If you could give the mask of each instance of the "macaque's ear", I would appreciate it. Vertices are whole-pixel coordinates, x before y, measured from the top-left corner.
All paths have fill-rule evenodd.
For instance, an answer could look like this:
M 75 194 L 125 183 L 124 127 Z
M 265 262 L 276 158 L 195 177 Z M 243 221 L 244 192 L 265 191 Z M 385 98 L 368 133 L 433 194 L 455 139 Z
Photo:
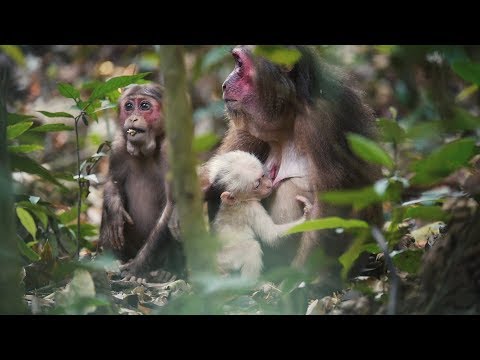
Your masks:
M 220 197 L 223 203 L 225 203 L 228 205 L 232 205 L 234 204 L 236 200 L 234 196 L 229 192 L 226 191 L 222 193 Z

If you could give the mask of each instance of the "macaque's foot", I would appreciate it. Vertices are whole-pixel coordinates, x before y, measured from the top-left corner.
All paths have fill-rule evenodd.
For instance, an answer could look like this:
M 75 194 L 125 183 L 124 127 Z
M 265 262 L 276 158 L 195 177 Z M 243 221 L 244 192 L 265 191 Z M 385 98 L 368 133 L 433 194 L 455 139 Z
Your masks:
M 153 271 L 147 271 L 139 270 L 139 267 L 135 261 L 135 259 L 125 264 L 120 267 L 121 272 L 122 280 L 136 282 L 140 284 L 144 284 L 148 282 L 157 283 L 163 283 L 172 281 L 176 280 L 176 276 L 169 272 L 165 270 L 160 269 Z

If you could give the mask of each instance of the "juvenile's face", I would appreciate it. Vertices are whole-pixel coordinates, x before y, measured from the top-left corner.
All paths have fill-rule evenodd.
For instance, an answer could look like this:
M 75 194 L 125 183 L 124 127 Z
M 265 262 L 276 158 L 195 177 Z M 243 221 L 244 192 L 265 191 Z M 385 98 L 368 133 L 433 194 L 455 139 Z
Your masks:
M 255 197 L 259 199 L 263 199 L 267 197 L 271 194 L 273 187 L 273 183 L 271 179 L 262 171 L 262 173 L 258 173 L 257 180 L 254 182 L 252 192 L 254 196 Z

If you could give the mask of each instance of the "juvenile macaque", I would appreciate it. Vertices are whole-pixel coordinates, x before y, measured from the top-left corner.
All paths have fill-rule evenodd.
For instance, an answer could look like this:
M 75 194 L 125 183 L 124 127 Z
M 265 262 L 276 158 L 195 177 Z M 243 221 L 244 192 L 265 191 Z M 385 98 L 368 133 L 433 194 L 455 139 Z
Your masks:
M 261 272 L 263 264 L 262 259 L 262 250 L 258 240 L 271 247 L 275 246 L 288 229 L 304 222 L 311 205 L 309 201 L 302 196 L 295 197 L 304 204 L 304 216 L 297 220 L 279 225 L 274 223 L 260 202 L 272 193 L 272 181 L 265 172 L 265 168 L 255 156 L 243 151 L 233 151 L 213 157 L 206 165 L 211 186 L 208 190 L 209 196 L 219 196 L 221 203 L 212 224 L 213 231 L 217 234 L 223 246 L 217 256 L 218 264 L 221 272 L 226 273 L 240 271 L 242 277 L 257 279 Z
M 152 270 L 164 269 L 156 279 L 160 281 L 172 276 L 169 272 L 181 275 L 184 265 L 182 246 L 172 235 L 168 226 L 173 210 L 173 201 L 169 185 L 165 178 L 168 169 L 165 138 L 165 130 L 162 102 L 162 89 L 157 85 L 132 85 L 125 89 L 119 101 L 119 129 L 112 147 L 110 158 L 109 177 L 104 190 L 104 200 L 100 236 L 100 244 L 105 249 L 111 250 L 122 262 L 127 262 L 122 268 L 127 279 L 144 281 Z
M 240 46 L 232 51 L 235 67 L 223 84 L 223 97 L 230 120 L 229 129 L 218 153 L 240 150 L 251 152 L 264 163 L 273 182 L 273 193 L 263 203 L 275 223 L 288 223 L 302 215 L 295 198 L 299 194 L 313 202 L 311 217 L 315 218 L 334 215 L 343 217 L 360 216 L 372 222 L 380 219 L 379 207 L 362 214 L 352 214 L 349 209 L 341 209 L 319 201 L 317 194 L 327 191 L 350 188 L 359 188 L 373 183 L 380 175 L 379 168 L 364 162 L 353 154 L 347 143 L 346 134 L 350 132 L 373 138 L 375 131 L 373 114 L 356 90 L 350 86 L 346 78 L 334 71 L 320 59 L 313 48 L 302 46 L 290 46 L 300 52 L 301 58 L 294 66 L 284 67 L 254 54 L 251 46 Z M 328 255 L 338 258 L 351 242 L 348 236 L 329 231 L 311 232 L 300 234 L 301 241 L 283 242 L 280 247 L 271 250 L 265 248 L 264 263 L 271 265 L 285 265 L 289 263 L 302 268 L 314 248 L 319 244 Z M 209 200 L 209 213 L 213 216 L 218 206 L 218 201 Z

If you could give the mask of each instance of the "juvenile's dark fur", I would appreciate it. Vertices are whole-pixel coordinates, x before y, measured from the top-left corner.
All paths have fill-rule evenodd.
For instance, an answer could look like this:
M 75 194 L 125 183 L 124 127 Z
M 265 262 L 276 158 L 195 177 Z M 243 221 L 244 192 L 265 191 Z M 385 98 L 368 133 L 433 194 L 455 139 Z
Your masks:
M 168 227 L 168 223 L 173 209 L 173 202 L 169 185 L 164 179 L 168 169 L 166 152 L 163 116 L 163 112 L 147 127 L 140 111 L 136 123 L 145 124 L 147 136 L 154 136 L 155 147 L 152 153 L 132 155 L 127 149 L 128 138 L 124 125 L 131 117 L 124 114 L 122 109 L 119 110 L 120 127 L 114 142 L 110 158 L 109 177 L 104 190 L 104 200 L 100 236 L 100 245 L 114 253 L 123 262 L 130 261 L 124 268 L 127 274 L 145 277 L 150 270 L 162 268 L 175 273 L 182 273 L 184 264 L 181 245 L 172 235 Z M 126 89 L 119 101 L 121 107 L 127 99 L 141 96 L 159 104 L 161 110 L 162 93 L 160 87 L 151 85 L 134 85 Z M 142 144 L 136 144 L 139 148 Z
M 287 139 L 293 142 L 300 157 L 308 159 L 309 163 L 308 180 L 311 190 L 315 193 L 339 189 L 358 188 L 371 184 L 381 175 L 379 169 L 362 161 L 353 155 L 347 144 L 346 135 L 350 131 L 367 137 L 374 137 L 375 133 L 373 112 L 362 101 L 358 92 L 348 84 L 346 77 L 336 72 L 324 63 L 311 47 L 295 46 L 301 53 L 301 58 L 289 72 L 263 58 L 255 57 L 246 46 L 239 49 L 253 59 L 255 73 L 254 82 L 254 90 L 258 98 L 256 110 L 250 111 L 240 108 L 227 109 L 231 120 L 227 134 L 219 150 L 219 154 L 237 149 L 252 152 L 263 161 L 268 158 L 272 149 L 269 143 L 273 139 L 281 144 Z M 310 252 L 320 244 L 328 255 L 339 256 L 349 244 L 349 239 L 345 236 L 324 231 L 303 233 L 300 246 L 286 249 L 285 257 L 277 258 L 282 249 L 271 250 L 265 247 L 266 259 L 269 253 L 285 265 L 295 257 L 294 263 L 298 266 L 304 265 Z M 313 203 L 312 217 L 337 216 L 352 216 L 350 209 L 342 209 L 317 201 L 316 196 L 311 194 Z M 380 209 L 376 208 L 359 215 L 371 221 L 380 221 Z M 224 90 L 228 90 L 228 86 L 234 86 L 235 75 L 233 71 L 224 84 Z M 298 209 L 292 209 L 288 221 L 298 216 Z M 289 179 L 280 184 L 284 189 L 293 184 Z M 290 197 L 294 194 L 294 190 L 286 190 Z M 288 200 L 279 198 L 276 205 Z M 209 206 L 216 206 L 211 200 Z M 271 207 L 269 211 L 271 214 L 275 209 Z

